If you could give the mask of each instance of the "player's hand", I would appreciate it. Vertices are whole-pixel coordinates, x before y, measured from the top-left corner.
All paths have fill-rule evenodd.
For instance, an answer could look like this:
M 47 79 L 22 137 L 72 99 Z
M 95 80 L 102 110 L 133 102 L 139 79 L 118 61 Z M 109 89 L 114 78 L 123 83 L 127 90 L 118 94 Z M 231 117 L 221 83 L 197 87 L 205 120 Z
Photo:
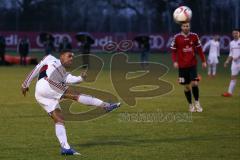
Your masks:
M 87 77 L 87 73 L 85 71 L 81 73 L 80 75 L 85 81 Z
M 207 68 L 207 64 L 208 63 L 204 62 L 203 61 L 202 66 L 203 69 Z
M 28 86 L 27 88 L 22 87 L 21 90 L 23 95 L 26 96 L 26 94 L 29 90 Z
M 174 68 L 178 69 L 179 67 L 178 63 L 176 62 L 173 63 Z
M 228 65 L 228 61 L 225 61 L 224 64 L 225 69 Z

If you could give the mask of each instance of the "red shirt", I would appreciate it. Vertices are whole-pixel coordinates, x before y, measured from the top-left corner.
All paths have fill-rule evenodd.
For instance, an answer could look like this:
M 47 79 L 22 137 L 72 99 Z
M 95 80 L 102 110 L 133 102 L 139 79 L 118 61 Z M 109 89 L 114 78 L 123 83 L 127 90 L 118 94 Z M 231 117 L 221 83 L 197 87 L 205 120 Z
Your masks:
M 203 53 L 200 40 L 197 34 L 195 33 L 190 32 L 188 35 L 182 34 L 184 33 L 179 33 L 175 35 L 171 44 L 172 54 L 172 58 L 173 62 L 178 62 L 179 68 L 185 68 L 195 66 L 197 65 L 197 60 L 195 52 L 197 52 L 198 53 L 200 57 L 202 62 L 204 62 L 206 61 L 204 53 Z

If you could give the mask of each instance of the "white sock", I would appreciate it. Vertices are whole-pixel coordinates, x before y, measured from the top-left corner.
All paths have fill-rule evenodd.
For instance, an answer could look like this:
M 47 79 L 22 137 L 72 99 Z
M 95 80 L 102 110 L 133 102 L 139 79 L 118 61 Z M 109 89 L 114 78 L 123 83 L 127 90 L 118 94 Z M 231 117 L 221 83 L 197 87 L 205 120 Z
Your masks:
M 55 125 L 55 129 L 56 135 L 60 143 L 61 147 L 65 148 L 66 149 L 70 149 L 70 147 L 67 141 L 66 131 L 65 128 L 64 124 L 60 123 L 56 123 Z
M 209 63 L 208 68 L 208 75 L 211 75 L 211 65 Z
M 228 92 L 231 94 L 232 94 L 235 87 L 236 83 L 237 80 L 231 80 L 229 86 Z
M 213 64 L 212 67 L 212 74 L 215 75 L 216 75 L 217 64 Z
M 99 99 L 88 95 L 81 94 L 80 96 L 79 94 L 78 102 L 82 103 L 82 104 L 94 106 L 100 107 L 104 107 L 109 105 L 110 104 L 106 103 Z

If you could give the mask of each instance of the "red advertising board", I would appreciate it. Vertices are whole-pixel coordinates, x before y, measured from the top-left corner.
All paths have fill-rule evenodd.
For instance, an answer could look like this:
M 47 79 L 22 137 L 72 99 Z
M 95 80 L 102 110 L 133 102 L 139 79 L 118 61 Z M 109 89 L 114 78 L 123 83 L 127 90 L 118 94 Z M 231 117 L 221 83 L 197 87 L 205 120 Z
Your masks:
M 22 37 L 26 36 L 28 37 L 31 44 L 31 48 L 38 49 L 44 48 L 39 39 L 39 36 L 40 32 L 0 32 L 0 35 L 2 35 L 5 37 L 7 48 L 14 49 L 16 48 L 19 41 Z M 123 40 L 133 40 L 136 35 L 139 35 L 135 33 L 91 33 L 95 40 L 95 42 L 92 46 L 93 49 L 96 49 L 101 50 L 105 44 L 106 45 L 109 42 L 117 42 L 117 43 Z M 164 33 L 152 33 L 154 34 L 149 34 L 151 41 L 150 40 L 151 48 L 152 50 L 161 51 L 168 51 L 173 35 L 171 35 Z M 55 39 L 54 43 L 55 47 L 59 47 L 58 46 L 61 41 L 63 37 L 67 37 L 72 44 L 74 48 L 78 48 L 78 44 L 76 39 L 75 37 L 76 33 L 72 32 L 65 32 L 63 33 L 60 32 L 56 33 L 52 33 Z M 229 42 L 231 41 L 231 36 L 229 35 L 220 35 L 221 49 L 227 51 L 228 49 Z M 201 35 L 200 38 L 203 44 L 209 39 L 212 37 L 209 35 Z M 136 44 L 135 47 L 137 47 Z

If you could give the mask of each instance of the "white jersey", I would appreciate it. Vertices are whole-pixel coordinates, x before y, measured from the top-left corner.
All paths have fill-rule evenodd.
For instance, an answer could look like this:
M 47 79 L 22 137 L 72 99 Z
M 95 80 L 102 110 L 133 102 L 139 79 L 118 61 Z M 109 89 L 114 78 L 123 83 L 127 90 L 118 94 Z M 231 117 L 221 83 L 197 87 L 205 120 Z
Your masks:
M 81 76 L 74 76 L 67 72 L 66 71 L 64 67 L 62 65 L 59 59 L 58 59 L 51 55 L 49 55 L 47 56 L 41 60 L 41 61 L 32 71 L 27 77 L 23 83 L 22 86 L 25 88 L 29 87 L 30 84 L 32 80 L 38 76 L 40 72 L 45 72 L 47 79 L 58 84 L 61 83 L 65 84 L 68 83 L 78 83 L 82 81 L 83 80 Z
M 220 45 L 219 41 L 211 40 L 209 41 L 204 45 L 203 49 L 204 53 L 206 49 L 210 46 L 209 53 L 209 57 L 215 57 L 213 58 L 220 56 Z
M 211 40 L 209 41 L 204 45 L 203 49 L 204 53 L 208 47 L 210 47 L 209 52 L 208 59 L 208 63 L 210 64 L 214 63 L 217 64 L 218 62 L 218 58 L 220 55 L 220 45 L 219 41 Z
M 35 97 L 37 101 L 43 108 L 47 113 L 51 113 L 53 111 L 58 108 L 60 108 L 59 101 L 67 89 L 68 87 L 65 85 L 68 83 L 72 84 L 81 82 L 83 80 L 81 76 L 74 76 L 68 73 L 65 69 L 60 60 L 51 55 L 48 55 L 37 65 L 27 77 L 22 85 L 23 88 L 27 88 L 35 77 L 39 76 L 35 89 Z
M 232 63 L 232 65 L 240 65 L 240 38 L 237 40 L 232 40 L 230 43 L 230 51 L 229 56 L 231 56 L 233 58 Z

